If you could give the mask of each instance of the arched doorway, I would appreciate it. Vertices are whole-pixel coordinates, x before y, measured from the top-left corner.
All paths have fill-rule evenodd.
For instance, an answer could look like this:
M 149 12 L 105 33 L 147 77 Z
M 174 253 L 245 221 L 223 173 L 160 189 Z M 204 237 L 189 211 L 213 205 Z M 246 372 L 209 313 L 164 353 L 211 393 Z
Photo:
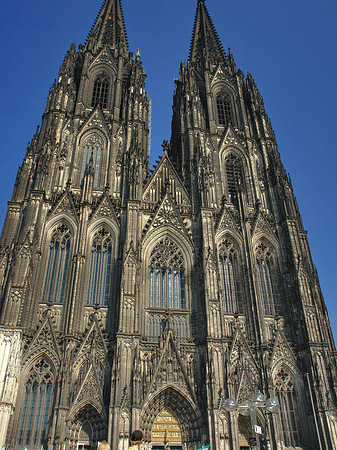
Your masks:
M 161 450 L 169 447 L 172 450 L 181 450 L 182 446 L 182 434 L 180 426 L 177 419 L 173 413 L 167 408 L 165 408 L 160 412 L 155 421 L 152 428 L 151 439 L 152 446 L 152 450 Z
M 77 446 L 77 450 L 92 450 L 93 438 L 93 432 L 92 427 L 90 422 L 86 420 L 79 429 Z
M 249 450 L 249 438 L 251 435 L 251 424 L 250 417 L 244 416 L 240 414 L 239 414 L 238 418 L 239 440 L 240 450 Z
M 70 447 L 77 450 L 95 450 L 97 447 L 97 443 L 107 439 L 107 423 L 106 416 L 98 411 L 93 405 L 86 404 L 81 408 L 73 413 L 70 417 L 68 430 L 69 442 Z
M 207 430 L 202 420 L 200 412 L 193 401 L 176 388 L 170 386 L 158 392 L 153 396 L 144 404 L 141 415 L 141 424 L 144 434 L 144 441 L 152 442 L 152 432 L 156 430 L 152 428 L 158 417 L 164 421 L 163 416 L 159 415 L 166 410 L 176 422 L 172 422 L 175 428 L 178 422 L 181 435 L 180 445 L 187 445 L 187 447 L 197 448 L 201 446 L 202 436 L 207 435 Z M 163 447 L 163 440 L 161 444 Z

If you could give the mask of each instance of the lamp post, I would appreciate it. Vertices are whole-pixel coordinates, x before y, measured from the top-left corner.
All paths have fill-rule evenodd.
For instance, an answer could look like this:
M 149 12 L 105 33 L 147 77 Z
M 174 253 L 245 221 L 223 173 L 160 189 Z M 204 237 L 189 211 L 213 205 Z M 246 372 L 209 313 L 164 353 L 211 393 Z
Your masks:
M 239 413 L 245 416 L 250 416 L 251 421 L 252 435 L 255 440 L 256 444 L 253 442 L 249 443 L 251 447 L 256 447 L 257 450 L 261 450 L 260 443 L 260 434 L 257 428 L 256 409 L 260 408 L 272 413 L 278 413 L 280 409 L 279 400 L 275 397 L 267 399 L 265 395 L 259 391 L 253 394 L 251 401 L 245 401 L 239 404 L 232 398 L 227 398 L 224 403 L 224 408 L 229 412 L 235 412 L 239 411 Z

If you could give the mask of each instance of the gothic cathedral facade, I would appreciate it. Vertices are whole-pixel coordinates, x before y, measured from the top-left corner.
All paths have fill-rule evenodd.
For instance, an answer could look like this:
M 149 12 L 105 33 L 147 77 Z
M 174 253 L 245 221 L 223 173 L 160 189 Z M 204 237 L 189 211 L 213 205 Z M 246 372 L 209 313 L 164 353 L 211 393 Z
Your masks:
M 326 309 L 292 186 L 282 164 L 273 130 L 254 80 L 237 69 L 231 52 L 225 53 L 203 0 L 198 0 L 188 64 L 182 63 L 175 83 L 171 141 L 163 143 L 163 154 L 152 174 L 149 170 L 149 98 L 145 90 L 145 76 L 139 52 L 134 56 L 129 50 L 120 0 L 105 0 L 84 46 L 70 46 L 57 79 L 50 90 L 41 125 L 30 142 L 16 180 L 1 236 L 0 407 L 0 442 L 22 449 L 63 445 L 66 450 L 95 449 L 98 441 L 107 440 L 114 450 L 127 450 L 132 429 L 143 429 L 145 448 L 163 448 L 168 441 L 175 449 L 195 448 L 207 443 L 215 450 L 236 450 L 248 448 L 251 431 L 250 417 L 224 409 L 228 396 L 240 403 L 249 400 L 255 391 L 278 398 L 281 408 L 277 415 L 257 408 L 257 423 L 262 429 L 261 448 L 278 449 L 333 450 L 337 441 L 336 353 Z

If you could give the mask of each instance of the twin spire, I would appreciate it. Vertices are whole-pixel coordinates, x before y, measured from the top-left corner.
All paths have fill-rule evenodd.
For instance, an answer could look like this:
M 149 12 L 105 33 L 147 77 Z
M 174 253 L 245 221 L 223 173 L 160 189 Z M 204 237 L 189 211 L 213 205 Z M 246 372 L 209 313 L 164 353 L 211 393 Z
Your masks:
M 86 49 L 101 48 L 107 45 L 111 48 L 120 49 L 125 53 L 129 52 L 129 48 L 121 3 L 121 0 L 105 0 L 97 16 L 93 26 L 89 34 L 86 45 Z
M 194 24 L 189 56 L 189 61 L 199 63 L 207 59 L 211 60 L 211 62 L 218 63 L 225 60 L 225 53 L 220 40 L 216 31 L 212 20 L 205 5 L 205 0 L 198 0 L 197 9 Z
M 126 29 L 121 4 L 121 0 L 105 0 L 99 12 L 92 28 L 89 34 L 86 45 L 87 49 L 98 49 L 107 45 L 111 48 L 120 49 L 126 54 L 129 50 Z M 217 63 L 225 60 L 225 53 L 210 16 L 205 5 L 205 0 L 198 0 L 196 13 L 189 56 L 189 60 L 193 62 L 199 62 L 207 58 Z

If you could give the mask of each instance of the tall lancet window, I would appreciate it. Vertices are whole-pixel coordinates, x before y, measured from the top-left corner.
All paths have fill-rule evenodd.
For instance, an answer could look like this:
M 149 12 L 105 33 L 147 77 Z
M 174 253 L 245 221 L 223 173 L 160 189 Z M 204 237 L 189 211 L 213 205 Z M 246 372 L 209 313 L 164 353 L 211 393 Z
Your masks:
M 71 241 L 71 234 L 68 228 L 62 223 L 53 233 L 50 241 L 49 250 L 49 255 L 47 265 L 47 270 L 44 285 L 42 301 L 44 302 L 63 303 L 67 276 L 67 270 L 68 266 Z
M 182 253 L 178 246 L 167 237 L 158 243 L 154 248 L 151 254 L 149 269 L 149 306 L 158 308 L 181 309 L 185 309 L 185 286 L 184 261 Z
M 256 258 L 257 264 L 260 289 L 263 301 L 264 311 L 266 315 L 274 315 L 276 312 L 276 296 L 275 292 L 277 272 L 276 269 L 276 264 L 274 255 L 272 251 L 268 246 L 261 242 L 256 249 Z
M 228 197 L 229 201 L 235 204 L 237 201 L 237 195 L 240 184 L 244 189 L 243 169 L 242 162 L 240 157 L 233 153 L 229 153 L 225 159 L 225 168 L 227 183 L 227 189 Z
M 96 78 L 94 82 L 92 101 L 91 106 L 95 108 L 98 104 L 99 105 L 103 108 L 107 108 L 107 103 L 109 87 L 109 77 L 103 73 L 100 73 Z
M 88 166 L 91 156 L 93 161 L 94 175 L 94 187 L 98 187 L 99 185 L 100 169 L 102 157 L 103 145 L 103 141 L 101 137 L 96 134 L 92 134 L 85 140 L 85 144 L 83 152 L 83 156 L 80 179 L 82 184 L 86 167 Z
M 218 121 L 219 125 L 223 125 L 225 126 L 232 122 L 231 105 L 231 101 L 229 96 L 225 91 L 221 91 L 217 93 L 216 98 L 217 111 L 218 117 Z
M 297 406 L 297 400 L 293 382 L 291 375 L 287 371 L 280 367 L 274 379 L 275 394 L 278 397 L 281 409 L 280 413 L 282 433 L 282 439 L 287 448 L 294 448 L 300 446 L 299 429 L 299 425 L 298 420 L 299 414 Z
M 90 261 L 89 280 L 87 296 L 87 305 L 100 305 L 104 306 L 108 305 L 109 291 L 111 276 L 111 271 L 113 248 L 113 240 L 109 232 L 102 227 L 94 236 L 91 252 Z
M 46 433 L 49 415 L 52 405 L 52 395 L 54 380 L 54 376 L 51 368 L 49 364 L 44 358 L 40 358 L 33 366 L 29 373 L 27 382 L 25 388 L 25 392 L 24 399 L 20 413 L 21 423 L 19 420 L 18 437 L 19 445 L 24 445 L 28 446 L 35 445 L 39 446 L 46 444 Z
M 220 243 L 219 250 L 220 274 L 224 292 L 224 309 L 226 313 L 239 313 L 239 301 L 238 278 L 238 257 L 237 252 L 233 244 L 228 240 L 226 239 Z

